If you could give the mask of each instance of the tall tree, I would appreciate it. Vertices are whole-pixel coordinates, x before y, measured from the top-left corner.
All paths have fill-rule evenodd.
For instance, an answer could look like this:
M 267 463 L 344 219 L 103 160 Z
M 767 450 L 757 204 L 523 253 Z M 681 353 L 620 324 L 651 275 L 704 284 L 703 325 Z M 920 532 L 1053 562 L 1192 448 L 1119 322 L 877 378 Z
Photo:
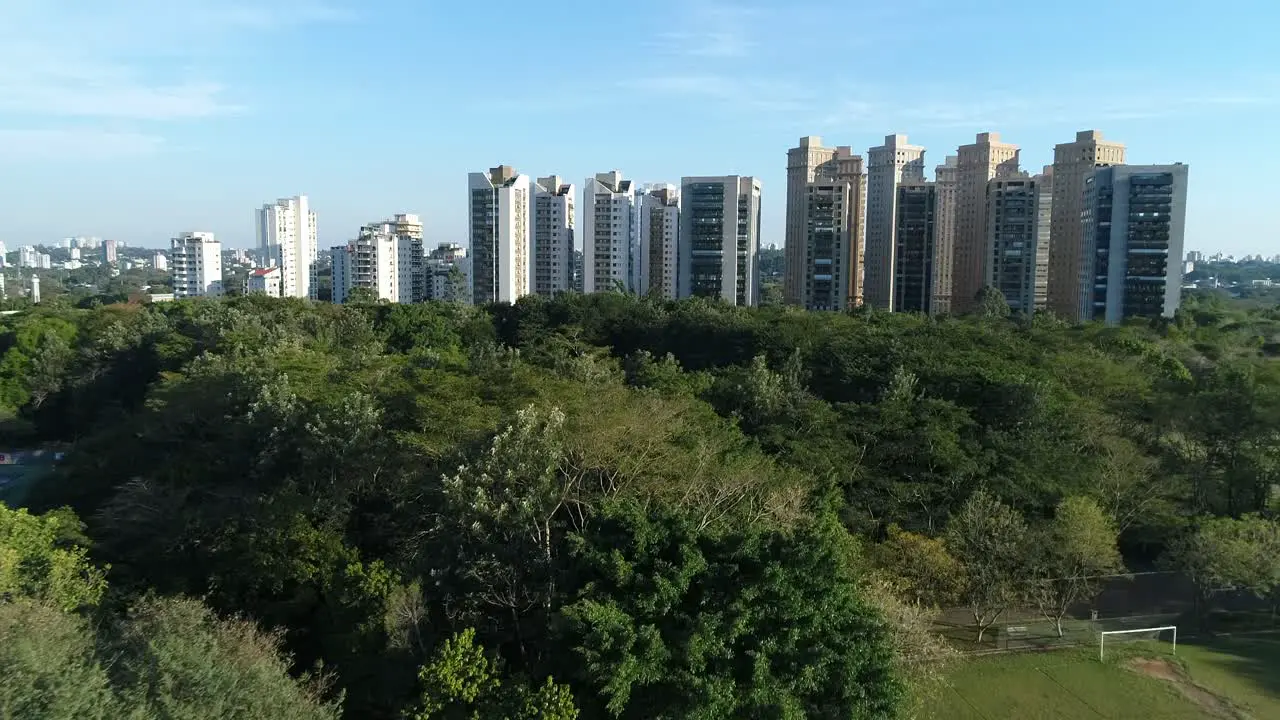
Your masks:
M 1027 564 L 1028 536 L 1025 521 L 1018 512 L 984 491 L 978 491 L 972 495 L 951 519 L 946 536 L 947 545 L 953 555 L 965 565 L 964 581 L 960 594 L 961 602 L 968 607 L 973 618 L 977 642 L 981 643 L 986 631 L 1019 598 L 1021 586 L 1029 569 Z
M 1063 636 L 1062 620 L 1077 602 L 1094 598 L 1101 589 L 1102 575 L 1117 572 L 1123 567 L 1117 546 L 1117 530 L 1111 518 L 1090 498 L 1072 497 L 1064 499 L 1058 506 L 1053 520 L 1039 532 L 1032 559 L 1033 574 L 1028 590 L 1030 598 L 1046 618 L 1053 621 L 1059 637 Z

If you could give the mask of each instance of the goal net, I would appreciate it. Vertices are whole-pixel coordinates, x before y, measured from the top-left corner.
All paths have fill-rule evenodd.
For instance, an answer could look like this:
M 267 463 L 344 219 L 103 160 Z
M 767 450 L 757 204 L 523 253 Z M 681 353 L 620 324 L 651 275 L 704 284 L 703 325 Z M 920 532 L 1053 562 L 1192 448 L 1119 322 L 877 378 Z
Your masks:
M 1176 654 L 1177 640 L 1177 626 L 1165 626 L 1106 631 L 1100 631 L 1099 636 L 1099 659 L 1104 661 L 1108 647 L 1114 648 L 1117 644 L 1128 643 L 1136 641 L 1161 641 L 1170 643 L 1169 647 L 1172 654 Z

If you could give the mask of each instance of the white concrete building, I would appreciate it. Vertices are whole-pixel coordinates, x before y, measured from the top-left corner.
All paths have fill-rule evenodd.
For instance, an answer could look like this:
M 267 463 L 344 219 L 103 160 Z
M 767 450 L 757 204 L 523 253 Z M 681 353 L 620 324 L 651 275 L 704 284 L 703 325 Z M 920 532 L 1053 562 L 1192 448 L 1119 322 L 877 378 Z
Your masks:
M 18 267 L 37 267 L 39 260 L 38 258 L 39 254 L 34 246 L 21 246 L 19 250 Z
M 166 271 L 168 268 L 168 258 L 161 252 L 156 252 L 153 257 L 153 266 L 156 271 Z
M 117 248 L 118 244 L 116 240 L 109 239 L 104 241 L 102 245 L 103 251 L 103 258 L 105 263 L 113 263 L 117 261 Z
M 462 302 L 469 302 L 469 283 L 466 278 L 470 275 L 467 249 L 458 243 L 441 243 L 427 254 L 426 263 L 426 299 L 439 301 Z M 462 274 L 463 289 L 460 294 L 454 286 L 455 270 Z
M 511 166 L 498 166 L 485 173 L 470 173 L 469 179 L 470 241 L 471 271 L 469 278 L 473 305 L 493 302 L 513 302 L 531 292 L 531 234 L 532 228 L 531 185 L 529 177 L 518 173 Z
M 883 145 L 868 150 L 865 269 L 864 280 L 864 300 L 873 307 L 893 310 L 894 255 L 895 249 L 896 207 L 899 185 L 905 183 L 915 184 L 924 182 L 924 160 L 925 148 L 908 144 L 906 134 L 887 135 Z
M 681 184 L 681 218 L 678 281 L 680 297 L 718 297 L 732 305 L 753 306 L 759 302 L 759 269 L 757 263 L 761 213 L 761 182 L 752 176 L 684 177 Z
M 271 297 L 277 298 L 281 297 L 281 286 L 282 274 L 278 267 L 258 268 L 251 270 L 246 280 L 245 294 L 261 294 Z
M 670 184 L 652 184 L 643 189 L 639 202 L 639 228 L 638 281 L 636 292 L 642 295 L 652 294 L 665 299 L 676 299 L 678 295 L 678 254 L 680 231 L 680 199 L 679 188 Z
M 358 237 L 343 246 L 334 247 L 331 252 L 333 267 L 333 303 L 344 303 L 355 288 L 365 288 L 371 291 L 376 299 L 396 303 L 413 303 L 413 273 L 405 270 L 405 262 L 411 263 L 415 246 L 420 252 L 422 240 L 419 233 L 415 235 L 405 216 L 397 216 L 401 220 L 369 224 L 361 228 Z
M 612 291 L 619 288 L 628 292 L 636 286 L 633 268 L 638 251 L 636 214 L 636 189 L 632 181 L 626 180 L 617 170 L 588 178 L 584 186 L 582 209 L 583 263 L 583 291 L 587 293 Z
M 171 240 L 171 253 L 174 293 L 177 298 L 208 296 L 216 297 L 224 294 L 222 271 L 222 261 L 221 244 L 211 232 L 186 232 Z
M 310 209 L 309 200 L 305 194 L 293 197 L 281 199 L 271 204 L 267 204 L 257 211 L 257 236 L 258 248 L 276 259 L 282 273 L 282 294 L 286 297 L 315 298 L 314 268 L 318 253 L 317 221 L 315 212 Z
M 1172 317 L 1180 305 L 1188 177 L 1189 167 L 1181 163 L 1170 165 L 1119 165 L 1095 169 L 1085 180 L 1082 217 L 1082 236 L 1086 254 L 1082 262 L 1086 279 L 1079 300 L 1077 317 L 1068 320 L 1100 320 L 1109 325 L 1119 324 L 1129 318 Z
M 562 182 L 559 176 L 540 177 L 534 187 L 533 272 L 533 293 L 549 297 L 572 290 L 573 253 L 575 246 L 576 201 L 574 185 Z
M 30 299 L 33 304 L 39 304 L 41 301 L 40 286 L 40 277 L 33 275 L 30 279 Z

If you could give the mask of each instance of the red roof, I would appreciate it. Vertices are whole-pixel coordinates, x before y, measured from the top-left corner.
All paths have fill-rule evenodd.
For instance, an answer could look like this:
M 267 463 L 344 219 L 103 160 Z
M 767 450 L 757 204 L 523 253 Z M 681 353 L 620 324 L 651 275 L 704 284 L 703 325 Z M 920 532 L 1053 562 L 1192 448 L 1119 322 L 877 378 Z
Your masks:
M 278 270 L 278 268 L 261 268 L 253 270 L 253 276 L 265 276 Z

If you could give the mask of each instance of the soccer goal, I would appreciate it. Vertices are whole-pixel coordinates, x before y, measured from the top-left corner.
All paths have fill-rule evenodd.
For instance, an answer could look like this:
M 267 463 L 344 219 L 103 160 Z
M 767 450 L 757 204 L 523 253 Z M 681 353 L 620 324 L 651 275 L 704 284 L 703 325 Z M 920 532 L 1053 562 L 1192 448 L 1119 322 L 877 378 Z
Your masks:
M 1176 656 L 1177 636 L 1177 626 L 1164 626 L 1145 628 L 1139 628 L 1123 630 L 1105 631 L 1100 632 L 1100 661 L 1105 660 L 1105 653 L 1106 641 L 1108 636 L 1131 635 L 1143 633 L 1153 635 L 1154 638 L 1158 638 L 1163 633 L 1167 631 L 1172 633 L 1172 651 Z

